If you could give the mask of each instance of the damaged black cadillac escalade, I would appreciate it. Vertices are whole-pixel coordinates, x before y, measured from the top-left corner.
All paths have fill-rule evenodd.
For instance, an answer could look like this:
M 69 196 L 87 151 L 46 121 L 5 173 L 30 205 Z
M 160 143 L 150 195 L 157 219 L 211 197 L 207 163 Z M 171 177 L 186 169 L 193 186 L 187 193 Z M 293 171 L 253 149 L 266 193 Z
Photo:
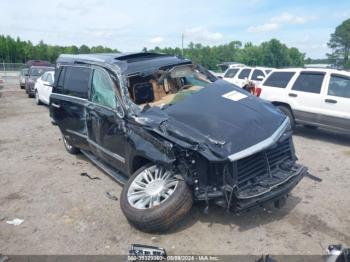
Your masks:
M 154 53 L 62 55 L 57 60 L 54 85 L 50 101 L 50 113 L 54 123 L 60 128 L 67 151 L 74 154 L 80 152 L 120 183 L 124 185 L 120 200 L 121 207 L 129 222 L 136 227 L 145 231 L 163 231 L 178 222 L 190 209 L 194 201 L 203 201 L 219 205 L 230 211 L 239 212 L 270 202 L 281 203 L 306 173 L 306 168 L 297 164 L 292 139 L 292 131 L 287 117 L 272 105 L 225 81 L 218 79 L 202 67 L 180 57 Z

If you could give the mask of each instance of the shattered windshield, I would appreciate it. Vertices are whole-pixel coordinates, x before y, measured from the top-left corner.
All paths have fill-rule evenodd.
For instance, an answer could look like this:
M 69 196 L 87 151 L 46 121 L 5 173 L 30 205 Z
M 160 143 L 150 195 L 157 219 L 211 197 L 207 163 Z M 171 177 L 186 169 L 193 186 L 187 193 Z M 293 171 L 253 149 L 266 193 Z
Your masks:
M 44 67 L 40 68 L 31 68 L 30 72 L 30 76 L 35 76 L 35 77 L 43 75 L 44 73 L 48 71 L 53 70 L 53 68 L 49 68 Z
M 144 76 L 138 75 L 130 76 L 128 80 L 129 82 L 129 94 L 134 103 L 141 109 L 145 108 L 145 106 L 150 107 L 157 106 L 161 108 L 165 106 L 174 104 L 199 91 L 204 88 L 208 87 L 215 79 L 200 67 L 190 64 L 186 65 L 180 65 L 164 70 L 160 69 L 152 74 Z

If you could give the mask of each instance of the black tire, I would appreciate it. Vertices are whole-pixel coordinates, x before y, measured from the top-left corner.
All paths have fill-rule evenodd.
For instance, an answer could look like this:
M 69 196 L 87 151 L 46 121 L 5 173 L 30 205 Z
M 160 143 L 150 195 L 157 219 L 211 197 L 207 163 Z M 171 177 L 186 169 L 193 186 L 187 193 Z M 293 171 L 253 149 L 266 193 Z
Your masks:
M 33 96 L 30 92 L 27 92 L 28 96 L 28 98 L 34 98 L 34 94 Z
M 64 145 L 66 150 L 71 154 L 78 154 L 80 152 L 79 148 L 77 148 L 73 146 L 68 142 L 64 136 L 63 134 L 62 137 L 63 143 Z
M 151 208 L 143 209 L 139 209 L 135 208 L 129 203 L 127 195 L 130 186 L 132 182 L 137 176 L 140 173 L 154 164 L 149 164 L 142 167 L 135 172 L 124 186 L 121 195 L 120 201 L 121 209 L 131 225 L 144 232 L 164 232 L 181 220 L 188 213 L 192 206 L 193 202 L 192 192 L 184 180 L 179 180 L 177 187 L 171 196 L 159 205 Z
M 294 116 L 290 109 L 286 106 L 280 105 L 276 106 L 289 118 L 291 127 L 293 130 L 295 127 L 295 121 Z
M 39 95 L 37 90 L 35 90 L 35 100 L 37 105 L 42 105 L 42 103 L 39 98 Z
M 20 85 L 20 89 L 25 89 L 25 87 Z

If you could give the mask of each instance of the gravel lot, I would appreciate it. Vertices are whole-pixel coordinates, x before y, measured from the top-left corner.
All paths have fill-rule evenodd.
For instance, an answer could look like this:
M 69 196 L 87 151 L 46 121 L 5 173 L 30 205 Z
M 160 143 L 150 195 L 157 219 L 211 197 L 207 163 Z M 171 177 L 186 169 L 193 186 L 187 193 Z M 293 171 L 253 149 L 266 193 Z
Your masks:
M 137 231 L 128 224 L 119 206 L 119 201 L 108 199 L 106 192 L 119 197 L 121 187 L 83 157 L 70 155 L 64 149 L 58 128 L 51 125 L 47 107 L 35 105 L 34 99 L 28 99 L 24 91 L 17 86 L 6 86 L 0 92 L 0 253 L 11 254 L 125 254 L 131 243 L 149 244 L 164 247 L 171 254 L 324 254 L 328 244 L 340 243 L 350 247 L 350 137 L 321 130 L 312 130 L 301 127 L 296 130 L 294 140 L 300 162 L 309 167 L 310 173 L 321 178 L 323 182 L 317 182 L 308 178 L 303 179 L 291 195 L 283 209 L 259 209 L 239 216 L 225 213 L 222 209 L 211 206 L 208 215 L 203 214 L 204 205 L 196 205 L 187 218 L 172 231 L 161 235 L 148 234 Z M 16 218 L 25 219 L 20 226 L 9 225 L 5 222 Z M 81 176 L 82 171 L 101 179 L 91 180 L 87 177 Z

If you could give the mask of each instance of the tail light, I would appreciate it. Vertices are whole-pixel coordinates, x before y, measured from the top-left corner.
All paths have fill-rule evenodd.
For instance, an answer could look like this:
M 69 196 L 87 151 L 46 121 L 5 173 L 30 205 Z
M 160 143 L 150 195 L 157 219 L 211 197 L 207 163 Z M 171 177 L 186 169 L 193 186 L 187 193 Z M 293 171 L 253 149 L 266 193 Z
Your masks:
M 262 91 L 263 90 L 259 87 L 254 87 L 253 92 L 254 95 L 258 97 L 260 97 L 260 95 Z

